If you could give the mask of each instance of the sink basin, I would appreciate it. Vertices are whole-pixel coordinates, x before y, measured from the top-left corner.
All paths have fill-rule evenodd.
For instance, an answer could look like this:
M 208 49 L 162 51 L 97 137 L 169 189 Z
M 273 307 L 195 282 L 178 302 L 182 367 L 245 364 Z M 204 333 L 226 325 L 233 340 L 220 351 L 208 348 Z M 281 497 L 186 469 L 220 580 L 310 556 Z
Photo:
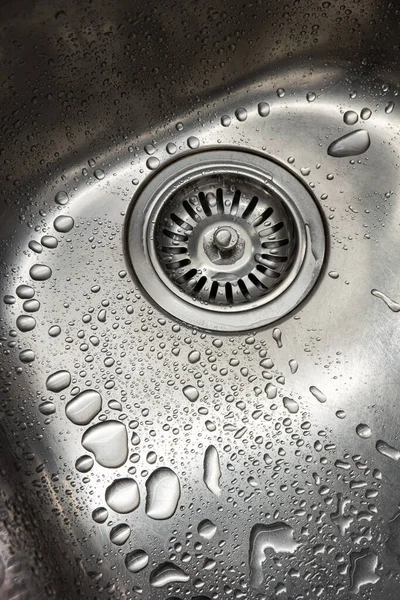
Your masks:
M 292 0 L 139 2 L 7 0 L 0 6 L 1 96 L 1 276 L 0 597 L 6 599 L 261 600 L 398 599 L 400 592 L 400 554 L 398 369 L 400 212 L 398 206 L 400 149 L 398 105 L 400 12 L 397 3 L 383 0 Z

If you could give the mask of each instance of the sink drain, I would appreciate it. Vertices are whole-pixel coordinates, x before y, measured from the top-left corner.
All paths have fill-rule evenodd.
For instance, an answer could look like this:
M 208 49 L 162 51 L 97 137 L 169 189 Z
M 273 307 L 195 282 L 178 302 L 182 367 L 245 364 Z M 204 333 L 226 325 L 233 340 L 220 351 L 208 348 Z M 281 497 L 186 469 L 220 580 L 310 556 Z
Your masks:
M 127 247 L 130 261 L 138 281 L 150 297 L 169 314 L 194 326 L 209 330 L 230 332 L 250 330 L 276 321 L 295 308 L 311 290 L 322 267 L 325 249 L 324 225 L 316 203 L 302 184 L 283 167 L 258 155 L 238 150 L 210 150 L 182 157 L 158 172 L 145 186 L 135 201 L 128 219 L 127 234 Z

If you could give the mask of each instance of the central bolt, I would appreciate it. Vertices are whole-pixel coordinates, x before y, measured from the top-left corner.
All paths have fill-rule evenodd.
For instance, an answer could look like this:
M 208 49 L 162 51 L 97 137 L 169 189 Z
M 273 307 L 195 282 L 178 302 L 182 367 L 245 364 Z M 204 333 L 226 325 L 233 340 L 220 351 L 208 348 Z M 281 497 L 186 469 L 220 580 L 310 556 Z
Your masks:
M 214 244 L 218 247 L 220 251 L 225 252 L 233 250 L 236 246 L 239 240 L 239 236 L 235 229 L 229 226 L 224 226 L 217 229 L 214 233 L 213 240 Z

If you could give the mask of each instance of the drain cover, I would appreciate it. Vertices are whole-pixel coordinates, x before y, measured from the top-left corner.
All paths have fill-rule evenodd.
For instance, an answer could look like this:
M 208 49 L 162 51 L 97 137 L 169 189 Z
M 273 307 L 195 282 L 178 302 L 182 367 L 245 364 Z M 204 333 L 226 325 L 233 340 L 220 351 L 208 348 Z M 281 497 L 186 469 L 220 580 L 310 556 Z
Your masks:
M 237 150 L 208 150 L 178 159 L 153 176 L 136 199 L 128 219 L 127 234 L 128 253 L 135 275 L 146 292 L 160 307 L 176 318 L 203 329 L 228 332 L 249 330 L 275 322 L 296 307 L 311 290 L 322 267 L 325 250 L 325 236 L 323 222 L 316 203 L 300 181 L 283 167 L 259 155 Z

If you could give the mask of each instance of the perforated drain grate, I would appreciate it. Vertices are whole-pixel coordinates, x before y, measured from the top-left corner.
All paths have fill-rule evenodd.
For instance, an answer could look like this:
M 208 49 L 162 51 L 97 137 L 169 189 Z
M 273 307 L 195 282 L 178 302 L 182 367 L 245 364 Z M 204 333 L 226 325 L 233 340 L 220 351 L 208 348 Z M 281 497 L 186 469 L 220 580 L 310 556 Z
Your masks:
M 298 180 L 284 168 L 261 156 L 237 150 L 209 150 L 181 158 L 158 172 L 147 184 L 134 202 L 127 229 L 127 248 L 134 272 L 143 288 L 158 305 L 173 316 L 194 326 L 216 331 L 244 331 L 272 323 L 289 312 L 304 299 L 313 286 L 322 267 L 325 249 L 324 226 L 318 209 L 312 197 Z

